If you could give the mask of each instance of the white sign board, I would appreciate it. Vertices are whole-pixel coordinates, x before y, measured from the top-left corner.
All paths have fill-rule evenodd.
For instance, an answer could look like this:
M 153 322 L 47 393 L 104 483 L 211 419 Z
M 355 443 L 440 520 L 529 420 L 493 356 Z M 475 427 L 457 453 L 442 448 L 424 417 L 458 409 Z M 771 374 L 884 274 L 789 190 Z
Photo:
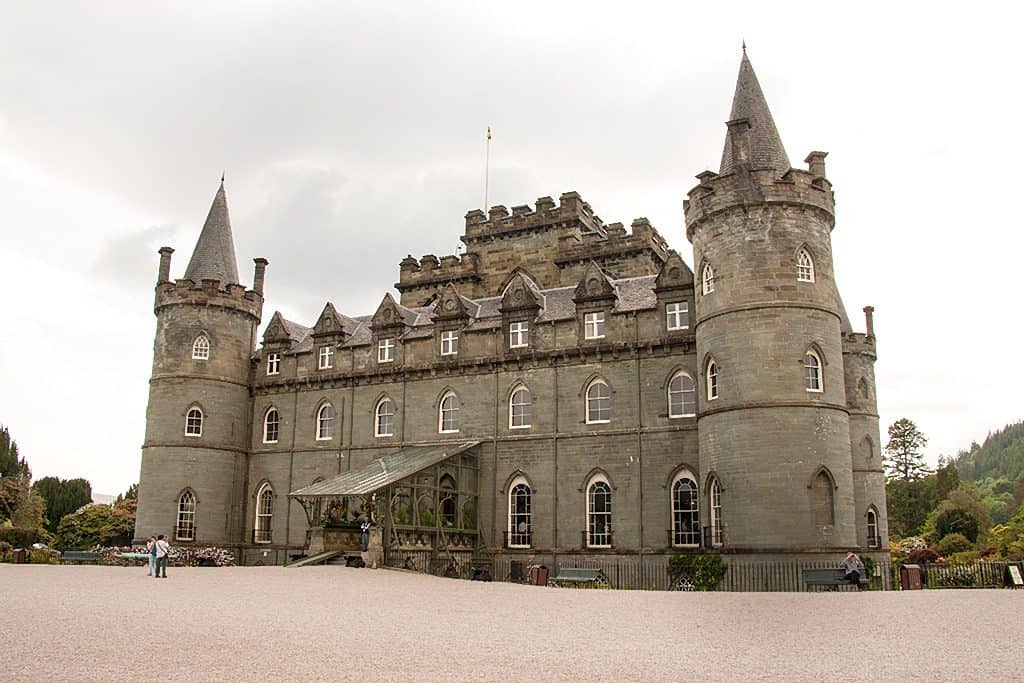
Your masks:
M 1010 565 L 1006 568 L 1008 568 L 1013 586 L 1024 586 L 1024 579 L 1022 579 L 1021 571 L 1019 567 L 1015 565 Z

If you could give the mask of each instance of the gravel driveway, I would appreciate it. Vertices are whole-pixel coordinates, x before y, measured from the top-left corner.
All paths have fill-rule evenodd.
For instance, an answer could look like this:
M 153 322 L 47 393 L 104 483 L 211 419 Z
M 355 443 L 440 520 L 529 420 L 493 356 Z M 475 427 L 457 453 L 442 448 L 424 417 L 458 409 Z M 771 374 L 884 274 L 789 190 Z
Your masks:
M 1019 638 L 1024 617 L 1024 591 L 987 590 L 842 593 L 684 593 L 572 590 L 462 581 L 396 571 L 323 567 L 170 568 L 168 580 L 147 578 L 144 568 L 0 565 L 0 680 L 254 680 L 676 680 L 893 680 L 899 678 L 942 680 L 1024 680 L 1024 649 Z

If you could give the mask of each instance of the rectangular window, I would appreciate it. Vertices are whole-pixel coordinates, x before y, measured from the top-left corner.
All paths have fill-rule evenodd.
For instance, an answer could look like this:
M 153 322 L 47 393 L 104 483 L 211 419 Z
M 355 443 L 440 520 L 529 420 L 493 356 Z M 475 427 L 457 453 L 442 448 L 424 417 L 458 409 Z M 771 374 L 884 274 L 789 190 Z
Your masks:
M 671 331 L 688 329 L 689 324 L 688 315 L 688 302 L 676 302 L 666 304 L 666 315 L 667 329 Z
M 528 322 L 522 321 L 518 322 L 514 322 L 509 325 L 509 348 L 520 348 L 527 347 L 529 342 L 528 340 L 529 330 Z
M 605 317 L 604 312 L 585 313 L 584 323 L 585 339 L 597 339 L 605 337 Z
M 334 348 L 331 346 L 324 346 L 319 348 L 319 369 L 329 369 L 333 367 Z
M 458 351 L 458 340 L 459 342 L 458 332 L 454 330 L 447 330 L 441 332 L 441 355 L 456 355 Z
M 378 363 L 393 362 L 394 360 L 395 343 L 394 339 L 389 338 L 378 341 Z
M 275 375 L 280 373 L 280 353 L 270 353 L 267 357 L 267 375 Z

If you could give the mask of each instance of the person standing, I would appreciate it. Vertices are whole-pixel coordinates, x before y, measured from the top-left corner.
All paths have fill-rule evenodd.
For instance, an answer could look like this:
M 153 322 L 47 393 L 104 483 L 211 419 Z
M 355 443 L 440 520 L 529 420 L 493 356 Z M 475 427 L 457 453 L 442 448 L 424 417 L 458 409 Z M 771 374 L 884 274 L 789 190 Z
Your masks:
M 155 543 L 156 557 L 156 569 L 155 578 L 161 578 L 162 571 L 162 578 L 167 578 L 166 573 L 167 564 L 170 547 L 163 534 L 159 534 Z
M 864 566 L 859 557 L 851 551 L 840 565 L 845 577 L 849 582 L 860 590 L 860 578 L 864 571 Z
M 366 517 L 361 525 L 361 539 L 362 551 L 366 552 L 368 549 L 370 537 L 370 531 L 372 524 L 368 516 Z
M 154 576 L 156 569 L 156 555 L 157 551 L 156 546 L 156 539 L 154 536 L 150 536 L 147 542 L 146 549 L 148 557 L 148 569 L 147 576 Z

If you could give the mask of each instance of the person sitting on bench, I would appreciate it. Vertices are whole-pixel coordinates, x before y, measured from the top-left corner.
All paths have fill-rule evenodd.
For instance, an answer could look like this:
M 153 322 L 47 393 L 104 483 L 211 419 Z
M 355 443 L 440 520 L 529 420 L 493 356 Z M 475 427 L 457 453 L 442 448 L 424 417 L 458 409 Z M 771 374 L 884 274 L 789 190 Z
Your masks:
M 860 558 L 855 553 L 850 552 L 840 566 L 844 574 L 845 579 L 860 590 L 860 578 L 864 571 L 864 566 Z

